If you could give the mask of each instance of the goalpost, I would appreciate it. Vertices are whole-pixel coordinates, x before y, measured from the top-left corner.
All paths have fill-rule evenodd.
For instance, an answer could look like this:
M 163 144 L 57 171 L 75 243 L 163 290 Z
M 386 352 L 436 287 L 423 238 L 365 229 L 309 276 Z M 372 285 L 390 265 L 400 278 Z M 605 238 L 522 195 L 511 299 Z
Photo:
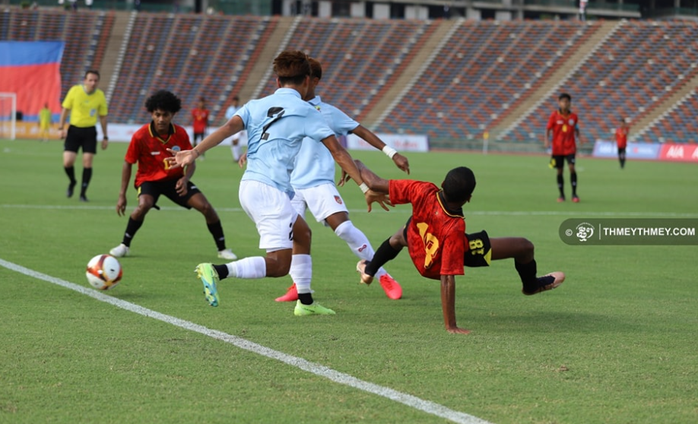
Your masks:
M 16 93 L 0 92 L 0 138 L 15 140 L 16 136 Z

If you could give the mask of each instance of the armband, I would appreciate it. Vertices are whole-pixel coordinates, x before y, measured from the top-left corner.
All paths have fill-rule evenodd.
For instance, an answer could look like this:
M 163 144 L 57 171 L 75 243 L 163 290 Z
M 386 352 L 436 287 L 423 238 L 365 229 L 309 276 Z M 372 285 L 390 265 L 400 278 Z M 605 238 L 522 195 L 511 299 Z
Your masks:
M 387 145 L 385 145 L 382 150 L 391 160 L 397 153 L 397 151 L 393 148 Z
M 362 191 L 364 194 L 369 191 L 369 187 L 365 184 L 367 183 L 361 183 L 359 186 Z

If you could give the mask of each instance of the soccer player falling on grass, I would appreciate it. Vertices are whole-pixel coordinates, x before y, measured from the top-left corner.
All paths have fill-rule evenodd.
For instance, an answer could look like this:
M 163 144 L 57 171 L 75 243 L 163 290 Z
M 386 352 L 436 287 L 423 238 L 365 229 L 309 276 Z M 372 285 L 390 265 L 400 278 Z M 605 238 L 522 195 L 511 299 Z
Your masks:
M 355 227 L 349 217 L 348 210 L 335 185 L 335 162 L 329 150 L 312 139 L 303 142 L 291 175 L 291 184 L 295 193 L 291 203 L 300 216 L 305 216 L 306 207 L 317 220 L 332 229 L 335 234 L 347 243 L 352 252 L 361 259 L 369 260 L 373 257 L 374 251 L 368 239 L 362 231 Z M 327 123 L 336 135 L 356 134 L 374 147 L 385 152 L 393 161 L 397 167 L 409 174 L 409 163 L 407 159 L 382 141 L 373 133 L 335 107 L 322 101 L 320 97 L 316 95 L 315 90 L 322 77 L 322 66 L 316 59 L 310 58 L 311 75 L 308 90 L 304 98 L 311 105 L 321 113 Z M 402 292 L 400 285 L 381 267 L 376 275 L 386 295 L 391 299 L 400 299 Z M 275 301 L 294 301 L 298 299 L 296 286 L 294 283 L 284 295 Z
M 578 126 L 578 116 L 570 110 L 571 100 L 571 96 L 566 93 L 561 93 L 558 99 L 558 103 L 559 109 L 553 112 L 549 119 L 546 129 L 544 144 L 546 150 L 550 144 L 550 136 L 552 133 L 552 148 L 551 167 L 555 167 L 557 174 L 557 183 L 560 195 L 556 201 L 563 202 L 566 200 L 564 192 L 564 182 L 563 171 L 564 161 L 567 160 L 569 169 L 572 189 L 572 201 L 578 204 L 579 198 L 577 195 L 577 174 L 575 168 L 575 162 L 576 146 L 575 135 L 580 144 L 583 144 Z
M 565 276 L 562 272 L 554 272 L 538 278 L 533 244 L 525 238 L 489 238 L 485 231 L 466 235 L 464 216 L 462 208 L 465 203 L 469 202 L 476 183 L 473 172 L 468 167 L 458 167 L 448 172 L 439 190 L 434 183 L 410 180 L 386 180 L 379 177 L 360 162 L 356 161 L 362 177 L 371 190 L 388 194 L 392 205 L 412 203 L 412 214 L 404 227 L 381 244 L 371 261 L 361 261 L 356 265 L 363 283 L 368 284 L 372 282 L 378 268 L 396 257 L 406 245 L 413 263 L 421 275 L 427 278 L 440 280 L 443 317 L 447 332 L 466 334 L 470 331 L 457 327 L 455 313 L 455 276 L 464 274 L 463 267 L 489 266 L 491 260 L 513 258 L 523 285 L 522 291 L 524 295 L 531 295 L 556 288 L 563 283 Z
M 238 257 L 230 250 L 226 248 L 225 239 L 221 223 L 216 211 L 203 194 L 190 180 L 195 171 L 196 166 L 193 162 L 185 168 L 172 168 L 166 160 L 171 154 L 168 150 L 176 151 L 192 149 L 186 129 L 172 123 L 174 116 L 181 108 L 181 100 L 171 92 L 161 89 L 146 100 L 145 106 L 152 118 L 151 123 L 144 125 L 133 135 L 127 151 L 122 169 L 121 187 L 116 207 L 117 214 L 123 217 L 127 205 L 126 192 L 131 177 L 133 164 L 138 164 L 134 185 L 138 192 L 138 205 L 130 215 L 122 243 L 109 251 L 112 256 L 123 257 L 129 254 L 131 241 L 142 225 L 147 214 L 155 206 L 160 195 L 164 195 L 175 203 L 188 209 L 194 208 L 204 215 L 208 229 L 215 241 L 219 257 L 232 261 Z
M 370 191 L 361 179 L 359 171 L 350 155 L 340 144 L 320 113 L 302 99 L 310 83 L 310 64 L 305 53 L 298 51 L 285 51 L 274 59 L 274 69 L 279 89 L 272 95 L 247 103 L 223 126 L 204 139 L 202 143 L 192 150 L 177 152 L 173 160 L 178 166 L 185 166 L 194 162 L 196 158 L 228 137 L 244 129 L 248 131 L 247 167 L 240 182 L 239 197 L 242 208 L 255 223 L 260 237 L 259 248 L 266 250 L 266 256 L 249 257 L 222 265 L 200 264 L 195 268 L 203 284 L 205 296 L 211 307 L 220 304 L 216 281 L 226 278 L 255 279 L 267 277 L 282 277 L 290 274 L 297 286 L 298 300 L 294 309 L 294 315 L 333 315 L 334 311 L 314 302 L 311 289 L 312 263 L 310 254 L 311 232 L 307 224 L 291 205 L 293 189 L 289 180 L 295 158 L 306 136 L 327 147 L 338 164 L 363 190 L 369 209 L 375 200 L 385 208 L 384 195 Z

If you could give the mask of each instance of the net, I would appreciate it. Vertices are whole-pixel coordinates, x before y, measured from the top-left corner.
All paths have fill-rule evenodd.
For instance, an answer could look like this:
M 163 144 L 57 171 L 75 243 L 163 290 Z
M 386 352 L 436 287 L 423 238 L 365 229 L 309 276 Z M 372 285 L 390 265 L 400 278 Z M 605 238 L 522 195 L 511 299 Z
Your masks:
M 16 136 L 16 93 L 4 93 L 0 92 L 0 139 L 9 139 L 14 140 Z

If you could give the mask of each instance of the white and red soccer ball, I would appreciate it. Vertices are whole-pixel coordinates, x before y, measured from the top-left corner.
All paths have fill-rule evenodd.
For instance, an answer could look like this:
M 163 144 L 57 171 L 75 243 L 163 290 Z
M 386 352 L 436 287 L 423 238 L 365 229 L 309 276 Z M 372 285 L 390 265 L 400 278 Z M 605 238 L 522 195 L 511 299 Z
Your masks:
M 101 254 L 92 258 L 87 264 L 86 275 L 88 282 L 95 288 L 101 290 L 108 290 L 114 287 L 118 284 L 122 277 L 123 272 L 120 264 L 116 258 L 110 255 L 105 254 Z

